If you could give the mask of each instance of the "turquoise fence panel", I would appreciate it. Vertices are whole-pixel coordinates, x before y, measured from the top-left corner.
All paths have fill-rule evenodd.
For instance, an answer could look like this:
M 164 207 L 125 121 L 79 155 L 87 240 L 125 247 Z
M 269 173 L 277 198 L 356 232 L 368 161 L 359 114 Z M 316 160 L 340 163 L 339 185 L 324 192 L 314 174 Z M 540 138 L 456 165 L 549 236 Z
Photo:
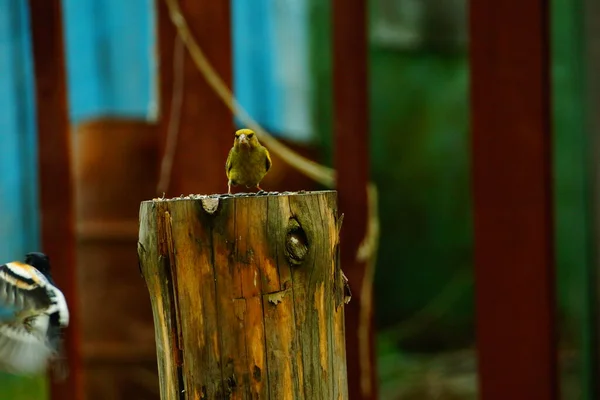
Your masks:
M 156 76 L 155 47 L 155 9 L 153 0 L 63 0 L 63 11 L 65 27 L 67 67 L 70 103 L 70 116 L 73 123 L 100 116 L 109 116 L 151 119 L 155 117 L 156 100 L 155 95 Z
M 1 1 L 0 6 L 0 160 L 2 160 L 2 173 L 0 173 L 0 260 L 21 259 L 25 252 L 39 248 L 39 222 L 37 192 L 37 151 L 35 129 L 35 112 L 33 72 L 28 15 L 26 6 L 27 2 L 15 1 Z
M 309 102 L 310 96 L 309 64 L 308 55 L 308 2 L 304 0 L 289 0 L 285 2 L 279 2 L 272 0 L 232 0 L 232 28 L 234 68 L 234 92 L 240 103 L 253 118 L 275 134 L 301 141 L 305 141 L 311 138 L 312 133 Z
M 268 0 L 232 0 L 232 39 L 234 68 L 233 69 L 234 92 L 240 103 L 250 115 L 267 129 L 273 131 L 281 131 L 281 104 L 274 80 L 274 36 L 273 12 Z
M 0 1 L 0 158 L 2 166 L 0 176 L 0 263 L 15 260 L 22 260 L 25 253 L 39 249 L 39 215 L 37 181 L 37 151 L 35 129 L 35 109 L 33 72 L 27 1 Z M 21 400 L 33 398 L 43 400 L 47 399 L 47 383 L 44 376 L 32 377 L 21 377 L 0 373 L 0 400 Z
M 156 56 L 156 14 L 153 0 L 63 0 L 71 119 L 76 123 L 82 120 L 99 116 L 118 116 L 155 119 L 156 114 L 156 91 L 157 79 Z M 234 92 L 243 107 L 260 123 L 270 130 L 298 140 L 307 140 L 312 134 L 309 102 L 308 29 L 308 6 L 306 0 L 292 0 L 281 3 L 270 0 L 232 0 L 232 30 L 234 70 Z
M 270 7 L 273 11 L 275 29 L 273 54 L 274 64 L 273 89 L 281 100 L 281 106 L 274 111 L 281 113 L 279 122 L 287 137 L 299 141 L 307 141 L 313 138 L 311 107 L 310 108 L 311 91 L 309 48 L 309 7 L 308 0 L 290 0 L 282 2 L 270 0 Z

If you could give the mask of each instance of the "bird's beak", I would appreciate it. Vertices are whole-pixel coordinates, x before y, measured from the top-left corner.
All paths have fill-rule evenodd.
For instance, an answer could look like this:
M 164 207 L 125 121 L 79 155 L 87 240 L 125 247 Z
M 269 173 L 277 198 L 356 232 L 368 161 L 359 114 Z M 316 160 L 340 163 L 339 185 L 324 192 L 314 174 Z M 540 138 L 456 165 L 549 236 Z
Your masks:
M 242 134 L 239 136 L 239 140 L 240 144 L 248 145 L 248 139 L 246 134 Z

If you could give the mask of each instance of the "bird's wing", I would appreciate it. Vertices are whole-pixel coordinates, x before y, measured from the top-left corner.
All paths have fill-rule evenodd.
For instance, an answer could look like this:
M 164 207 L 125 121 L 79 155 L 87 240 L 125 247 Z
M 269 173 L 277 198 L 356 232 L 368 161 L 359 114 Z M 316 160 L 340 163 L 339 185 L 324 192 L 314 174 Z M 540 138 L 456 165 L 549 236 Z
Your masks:
M 0 311 L 9 311 L 4 313 L 0 312 L 5 318 L 0 321 L 0 370 L 6 371 L 18 374 L 35 374 L 45 371 L 49 361 L 57 357 L 62 342 L 61 329 L 69 324 L 69 314 L 64 295 L 50 280 L 32 266 L 17 261 L 0 266 Z
M 56 351 L 47 344 L 46 334 L 49 324 L 49 316 L 45 314 L 41 314 L 32 319 L 31 323 L 28 327 L 23 324 L 0 324 L 0 369 L 11 373 L 20 374 L 37 374 L 44 371 L 48 362 Z
M 272 165 L 272 161 L 271 160 L 269 151 L 265 148 L 266 160 L 266 171 L 267 173 L 270 169 Z
M 226 172 L 228 175 L 233 166 L 232 157 L 232 153 L 234 150 L 233 146 L 229 151 L 228 156 L 226 162 Z
M 57 318 L 58 326 L 61 328 L 67 327 L 69 323 L 70 316 L 66 300 L 63 294 L 59 289 L 54 286 L 49 286 L 48 289 L 49 296 L 52 302 L 52 304 L 45 312 L 50 315 L 56 314 Z
M 4 310 L 10 310 L 16 314 L 24 313 L 27 314 L 34 314 L 51 306 L 53 302 L 47 289 L 50 284 L 44 276 L 32 267 L 26 264 L 17 262 L 12 262 L 0 266 L 0 308 Z

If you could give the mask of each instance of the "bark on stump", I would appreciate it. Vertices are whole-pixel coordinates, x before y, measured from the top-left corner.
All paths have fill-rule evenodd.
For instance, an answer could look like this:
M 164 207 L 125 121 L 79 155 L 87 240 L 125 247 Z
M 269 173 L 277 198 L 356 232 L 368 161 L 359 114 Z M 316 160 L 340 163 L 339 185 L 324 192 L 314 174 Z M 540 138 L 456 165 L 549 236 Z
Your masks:
M 191 196 L 172 199 L 156 199 L 141 203 L 138 251 L 141 271 L 149 291 L 153 310 L 162 399 L 348 399 L 344 327 L 344 284 L 339 263 L 339 231 L 341 220 L 337 214 L 337 195 L 335 191 L 316 192 L 225 196 Z

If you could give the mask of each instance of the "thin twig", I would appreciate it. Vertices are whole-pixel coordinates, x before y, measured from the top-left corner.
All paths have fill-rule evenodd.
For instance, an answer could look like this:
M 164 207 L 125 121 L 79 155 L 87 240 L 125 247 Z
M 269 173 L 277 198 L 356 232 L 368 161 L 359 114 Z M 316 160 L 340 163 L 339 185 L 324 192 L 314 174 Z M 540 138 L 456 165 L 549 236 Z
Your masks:
M 376 265 L 380 230 L 378 204 L 378 192 L 375 184 L 369 182 L 368 189 L 368 224 L 365 238 L 359 247 L 357 254 L 357 260 L 366 262 L 362 285 L 359 300 L 360 304 L 359 315 L 359 326 L 358 331 L 360 364 L 361 374 L 361 390 L 363 395 L 367 397 L 371 396 L 373 388 L 370 378 L 371 374 L 371 354 L 369 321 L 373 313 L 373 290 L 374 276 Z
M 157 187 L 157 193 L 164 193 L 168 191 L 171 175 L 173 162 L 175 155 L 180 125 L 182 104 L 183 100 L 184 69 L 184 44 L 179 34 L 176 33 L 173 54 L 174 52 L 173 63 L 173 84 L 171 108 L 166 141 L 165 150 L 161 163 L 160 178 Z

